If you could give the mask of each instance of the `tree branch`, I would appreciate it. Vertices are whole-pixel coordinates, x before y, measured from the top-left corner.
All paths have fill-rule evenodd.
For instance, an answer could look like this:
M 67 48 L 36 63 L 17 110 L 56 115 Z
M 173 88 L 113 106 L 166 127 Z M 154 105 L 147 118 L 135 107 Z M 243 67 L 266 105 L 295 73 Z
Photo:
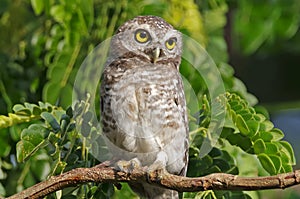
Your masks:
M 275 176 L 257 177 L 241 177 L 229 174 L 219 173 L 212 174 L 202 177 L 191 178 L 187 177 L 178 176 L 170 174 L 165 171 L 155 171 L 148 173 L 147 171 L 147 167 L 141 167 L 135 168 L 129 173 L 118 171 L 111 167 L 105 166 L 105 164 L 101 164 L 91 168 L 77 168 L 57 176 L 54 176 L 43 182 L 37 184 L 21 192 L 7 198 L 10 199 L 40 198 L 49 194 L 67 187 L 71 187 L 89 182 L 105 183 L 108 182 L 112 183 L 125 182 L 147 182 L 154 185 L 176 190 L 180 192 L 193 192 L 207 190 L 252 190 L 273 189 L 278 188 L 283 189 L 300 183 L 300 169 L 290 173 L 279 174 Z

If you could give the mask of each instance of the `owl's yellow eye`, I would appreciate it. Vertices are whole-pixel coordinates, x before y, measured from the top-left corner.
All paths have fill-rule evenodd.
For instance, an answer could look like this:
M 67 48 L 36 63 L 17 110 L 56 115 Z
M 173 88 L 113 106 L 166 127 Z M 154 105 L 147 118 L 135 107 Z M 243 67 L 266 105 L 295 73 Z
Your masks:
M 135 33 L 135 40 L 140 43 L 145 43 L 151 39 L 150 35 L 147 31 L 142 29 L 138 29 Z
M 175 47 L 177 40 L 176 38 L 171 38 L 167 40 L 165 44 L 167 48 L 167 49 L 171 50 Z

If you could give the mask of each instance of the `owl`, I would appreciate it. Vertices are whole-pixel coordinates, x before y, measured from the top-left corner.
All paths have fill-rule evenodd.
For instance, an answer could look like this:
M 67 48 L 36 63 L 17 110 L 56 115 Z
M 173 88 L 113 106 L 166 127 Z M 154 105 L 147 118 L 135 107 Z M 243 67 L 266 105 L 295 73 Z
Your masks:
M 188 160 L 188 124 L 185 98 L 182 80 L 179 72 L 182 50 L 182 34 L 161 18 L 154 16 L 138 16 L 122 25 L 111 40 L 109 55 L 101 79 L 100 98 L 102 131 L 106 138 L 108 147 L 115 159 L 121 160 L 117 163 L 122 169 L 124 161 L 142 166 L 146 166 L 150 169 L 165 169 L 170 173 L 182 176 L 186 175 Z M 162 188 L 145 183 L 129 183 L 130 187 L 142 198 L 178 198 L 178 192 Z

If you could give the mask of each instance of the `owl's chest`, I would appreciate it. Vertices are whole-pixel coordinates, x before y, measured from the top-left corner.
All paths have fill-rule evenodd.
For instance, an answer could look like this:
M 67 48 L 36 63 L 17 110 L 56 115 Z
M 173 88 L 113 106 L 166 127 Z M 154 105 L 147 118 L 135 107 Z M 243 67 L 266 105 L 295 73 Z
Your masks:
M 177 91 L 176 86 L 178 82 L 176 79 L 172 79 L 168 76 L 171 74 L 164 74 L 164 72 L 160 72 L 153 70 L 138 70 L 140 71 L 129 72 L 128 74 L 124 74 L 119 80 L 112 85 L 109 95 L 111 96 L 111 103 L 110 107 L 113 113 L 117 119 L 121 117 L 123 120 L 125 116 L 132 120 L 131 122 L 139 121 L 144 126 L 148 127 L 149 123 L 153 124 L 154 122 L 153 118 L 154 116 L 161 119 L 165 116 L 165 109 L 167 105 L 169 109 L 170 108 L 174 108 L 173 100 L 177 95 Z M 121 115 L 118 113 L 122 113 Z
M 164 71 L 158 72 L 154 70 L 141 70 L 125 74 L 114 83 L 108 93 L 110 100 L 109 106 L 108 108 L 112 118 L 115 122 L 114 131 L 114 141 L 116 144 L 125 148 L 129 151 L 133 151 L 144 152 L 153 151 L 153 147 L 158 150 L 164 147 L 165 144 L 174 137 L 176 131 L 182 123 L 182 118 L 181 113 L 174 99 L 178 98 L 177 85 L 179 80 L 173 77 L 171 79 L 172 73 Z
M 138 103 L 140 102 L 149 103 L 153 103 L 159 99 L 164 100 L 171 97 L 175 95 L 177 91 L 179 82 L 178 78 L 177 71 L 172 71 L 158 67 L 150 66 L 148 67 L 140 68 L 136 70 L 128 70 L 121 74 L 115 73 L 112 78 L 116 80 L 111 86 L 109 94 L 112 98 L 117 98 L 116 101 L 120 98 L 130 100 L 134 95 Z

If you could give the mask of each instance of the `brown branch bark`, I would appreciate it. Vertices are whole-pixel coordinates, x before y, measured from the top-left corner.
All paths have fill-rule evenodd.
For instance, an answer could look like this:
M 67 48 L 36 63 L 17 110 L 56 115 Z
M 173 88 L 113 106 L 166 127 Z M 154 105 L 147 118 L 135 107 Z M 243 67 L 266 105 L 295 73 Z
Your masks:
M 40 198 L 63 188 L 75 186 L 89 182 L 95 182 L 100 183 L 109 182 L 113 183 L 124 182 L 147 182 L 159 186 L 176 190 L 180 192 L 193 192 L 207 190 L 251 190 L 274 189 L 278 188 L 283 189 L 300 183 L 300 169 L 290 173 L 279 174 L 275 176 L 257 177 L 243 177 L 222 173 L 218 173 L 212 174 L 202 177 L 191 178 L 173 175 L 163 171 L 156 171 L 148 173 L 146 167 L 139 168 L 135 168 L 129 173 L 118 171 L 111 167 L 101 165 L 90 168 L 78 168 L 62 174 L 58 176 L 54 176 L 43 182 L 37 184 L 21 192 L 7 198 L 10 199 L 23 199 L 28 198 L 32 199 L 36 198 Z

